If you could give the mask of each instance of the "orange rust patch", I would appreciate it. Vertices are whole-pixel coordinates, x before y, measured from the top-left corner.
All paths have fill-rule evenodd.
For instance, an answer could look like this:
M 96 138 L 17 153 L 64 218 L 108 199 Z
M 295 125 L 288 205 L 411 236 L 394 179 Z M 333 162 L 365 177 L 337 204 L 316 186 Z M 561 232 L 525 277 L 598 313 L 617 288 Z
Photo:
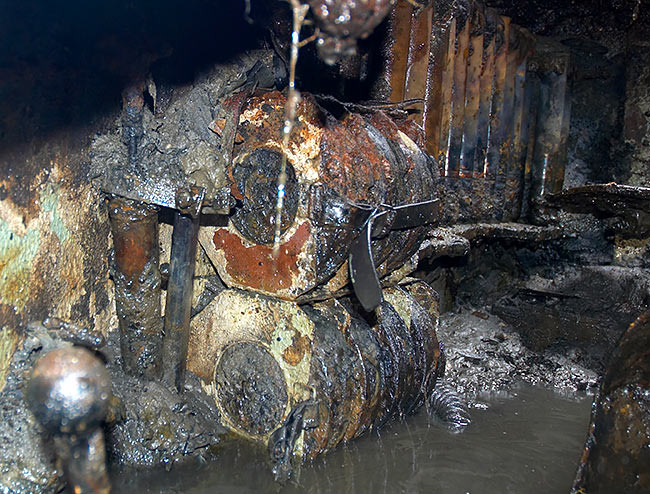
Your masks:
M 226 262 L 225 270 L 236 283 L 252 288 L 272 293 L 291 287 L 293 277 L 298 274 L 299 270 L 297 263 L 300 252 L 310 233 L 310 225 L 306 222 L 300 225 L 292 237 L 285 243 L 281 245 L 277 259 L 273 259 L 272 252 L 272 247 L 264 245 L 256 245 L 249 247 L 243 245 L 240 237 L 223 228 L 218 229 L 213 236 L 213 243 L 216 249 L 224 251 Z
M 362 202 L 378 203 L 385 200 L 386 179 L 385 172 L 391 166 L 374 143 L 365 127 L 363 118 L 357 115 L 351 115 L 341 123 L 332 119 L 327 122 L 321 141 L 321 152 L 320 175 L 323 182 L 342 196 L 353 201 Z
M 298 332 L 294 330 L 293 340 L 292 344 L 283 351 L 283 358 L 285 362 L 292 366 L 297 366 L 303 358 L 310 345 L 310 339 L 302 335 Z

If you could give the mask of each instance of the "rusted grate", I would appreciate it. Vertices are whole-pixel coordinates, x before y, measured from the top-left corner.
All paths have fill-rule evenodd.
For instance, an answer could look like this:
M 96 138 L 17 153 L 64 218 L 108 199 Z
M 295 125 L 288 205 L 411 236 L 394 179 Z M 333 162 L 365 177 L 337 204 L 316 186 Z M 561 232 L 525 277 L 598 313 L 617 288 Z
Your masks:
M 513 221 L 528 213 L 530 199 L 547 192 L 556 192 L 562 188 L 570 108 L 567 76 L 569 65 L 567 50 L 534 36 L 494 10 L 475 2 L 432 2 L 425 8 L 414 7 L 405 0 L 399 0 L 389 19 L 391 36 L 385 48 L 387 63 L 383 79 L 391 89 L 390 100 L 395 101 L 413 98 L 421 98 L 420 111 L 413 116 L 424 128 L 427 152 L 439 160 L 448 190 L 458 197 L 450 220 L 482 220 Z

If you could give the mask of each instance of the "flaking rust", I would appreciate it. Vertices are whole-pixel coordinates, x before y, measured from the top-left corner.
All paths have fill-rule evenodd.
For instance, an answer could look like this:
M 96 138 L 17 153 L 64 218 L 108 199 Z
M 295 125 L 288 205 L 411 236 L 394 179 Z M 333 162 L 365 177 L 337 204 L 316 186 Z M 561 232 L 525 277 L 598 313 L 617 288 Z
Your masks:
M 408 122 L 400 125 L 380 112 L 367 116 L 351 114 L 339 121 L 317 105 L 310 95 L 304 94 L 298 106 L 294 129 L 286 146 L 281 138 L 286 98 L 280 92 L 268 92 L 250 98 L 242 109 L 238 130 L 244 141 L 235 146 L 232 163 L 228 172 L 232 183 L 232 195 L 239 200 L 226 226 L 203 228 L 200 234 L 201 244 L 228 286 L 251 290 L 288 300 L 294 300 L 329 281 L 341 270 L 349 253 L 349 246 L 356 238 L 373 210 L 383 204 L 402 205 L 434 199 L 437 174 L 436 164 L 423 153 L 415 141 L 420 139 Z M 380 274 L 386 274 L 400 266 L 417 251 L 424 229 L 385 232 L 372 246 Z M 283 156 L 287 158 L 280 246 L 277 257 L 273 256 L 272 245 L 274 241 L 276 182 Z
M 623 491 L 633 493 L 649 492 L 650 479 L 648 475 L 650 430 L 650 361 L 648 357 L 648 349 L 650 345 L 650 313 L 645 313 L 634 322 L 622 336 L 609 364 L 593 407 L 589 432 L 571 494 L 586 492 L 601 493 Z

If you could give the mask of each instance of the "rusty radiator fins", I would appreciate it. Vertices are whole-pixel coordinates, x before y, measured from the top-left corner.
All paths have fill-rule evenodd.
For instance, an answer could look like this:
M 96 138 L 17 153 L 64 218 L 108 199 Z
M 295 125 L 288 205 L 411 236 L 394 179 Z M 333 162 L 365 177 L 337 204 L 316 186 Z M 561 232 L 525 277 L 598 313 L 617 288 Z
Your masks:
M 489 165 L 492 169 L 491 179 L 494 180 L 493 192 L 494 210 L 494 219 L 500 222 L 503 218 L 503 213 L 506 175 L 509 161 L 511 156 L 515 97 L 514 99 L 517 62 L 517 55 L 518 31 L 511 26 L 509 18 L 502 17 L 505 41 L 503 47 L 504 53 L 497 57 L 497 76 L 499 83 L 499 91 L 498 96 L 493 103 L 493 118 L 490 129 L 489 153 L 492 158 Z
M 496 20 L 495 69 L 493 88 L 492 105 L 490 118 L 488 143 L 486 165 L 486 178 L 495 182 L 499 163 L 501 156 L 501 146 L 507 132 L 506 128 L 502 123 L 505 118 L 507 74 L 507 58 L 509 41 L 510 19 L 499 15 Z
M 442 79 L 440 89 L 440 128 L 438 150 L 438 158 L 443 167 L 443 175 L 447 176 L 449 164 L 448 156 L 449 148 L 449 139 L 451 128 L 452 104 L 452 93 L 456 62 L 455 57 L 455 52 L 456 36 L 458 25 L 457 19 L 453 18 L 449 28 L 447 52 L 444 60 L 444 64 L 442 70 Z
M 503 210 L 503 221 L 517 221 L 521 215 L 524 186 L 525 165 L 529 140 L 529 129 L 531 125 L 531 100 L 534 87 L 533 83 L 527 81 L 527 73 L 528 61 L 533 49 L 535 41 L 531 34 L 517 26 L 512 26 L 513 32 L 517 33 L 518 42 L 515 62 L 516 66 L 514 92 L 514 108 L 512 141 L 505 179 L 505 194 Z
M 463 138 L 463 134 L 465 118 L 465 94 L 468 68 L 468 59 L 470 39 L 471 22 L 468 15 L 464 15 L 457 18 L 457 36 L 455 42 L 455 59 L 452 88 L 449 139 L 449 146 L 447 155 L 446 172 L 446 176 L 451 177 L 458 177 L 460 165 L 460 157 Z
M 483 53 L 485 30 L 485 15 L 481 8 L 475 5 L 472 10 L 465 94 L 465 118 L 463 130 L 462 145 L 460 156 L 460 167 L 459 176 L 463 178 L 473 177 L 476 158 L 476 152 L 478 144 L 479 114 L 481 98 L 481 74 L 483 67 Z
M 529 69 L 527 75 L 525 91 L 526 104 L 529 108 L 528 121 L 528 125 L 526 128 L 526 134 L 527 143 L 525 151 L 521 157 L 523 164 L 523 170 L 522 203 L 520 217 L 524 221 L 528 221 L 530 213 L 532 177 L 533 162 L 535 150 L 535 143 L 539 97 L 539 79 L 536 74 Z M 532 63 L 529 59 L 529 67 Z
M 497 13 L 492 9 L 485 9 L 485 32 L 483 38 L 484 43 L 483 48 L 483 55 L 480 78 L 480 90 L 479 107 L 477 117 L 477 140 L 473 173 L 474 178 L 483 178 L 486 174 L 488 141 L 490 117 L 492 98 L 492 91 L 495 74 L 496 45 L 497 41 Z
M 408 57 L 411 34 L 411 19 L 414 8 L 407 0 L 398 0 L 388 17 L 388 32 L 382 50 L 382 54 L 386 62 L 380 78 L 380 83 L 376 91 L 378 97 L 384 97 L 394 102 L 405 100 L 405 87 L 407 72 Z
M 450 101 L 454 58 L 452 49 L 455 36 L 455 21 L 450 10 L 440 11 L 441 6 L 435 4 L 433 15 L 427 83 L 423 116 L 423 123 L 425 134 L 427 152 L 435 158 L 441 160 L 442 155 L 446 156 L 447 144 L 442 141 L 448 137 L 449 114 L 450 110 L 447 106 Z M 447 118 L 442 117 L 446 112 Z
M 426 95 L 429 60 L 431 39 L 432 23 L 433 4 L 423 9 L 414 11 L 412 15 L 407 67 L 406 72 L 404 95 L 405 99 L 424 99 Z M 423 121 L 424 103 L 418 103 L 416 107 L 421 111 L 412 114 L 414 119 L 421 125 Z

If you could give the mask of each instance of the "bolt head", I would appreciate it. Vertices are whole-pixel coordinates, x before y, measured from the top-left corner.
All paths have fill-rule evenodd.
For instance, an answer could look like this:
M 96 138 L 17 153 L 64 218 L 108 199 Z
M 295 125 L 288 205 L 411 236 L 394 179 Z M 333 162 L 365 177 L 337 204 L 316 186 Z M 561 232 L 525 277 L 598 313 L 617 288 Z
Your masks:
M 54 434 L 81 434 L 90 432 L 102 422 L 106 415 L 111 394 L 110 378 L 104 364 L 88 350 L 80 347 L 67 347 L 51 351 L 39 360 L 33 370 L 31 378 L 26 388 L 25 397 L 28 406 L 36 418 L 47 431 Z

